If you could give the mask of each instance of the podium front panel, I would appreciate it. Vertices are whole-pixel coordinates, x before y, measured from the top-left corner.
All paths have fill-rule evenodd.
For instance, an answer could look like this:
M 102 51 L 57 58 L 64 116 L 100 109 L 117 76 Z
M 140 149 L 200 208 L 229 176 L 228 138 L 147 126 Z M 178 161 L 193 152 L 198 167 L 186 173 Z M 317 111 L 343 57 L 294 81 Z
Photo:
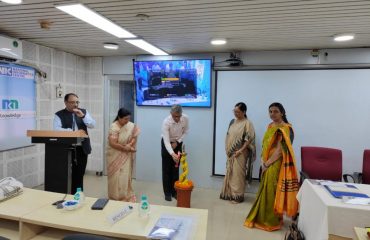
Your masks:
M 45 182 L 44 180 L 45 191 L 48 191 L 62 193 L 71 193 L 71 164 L 74 158 L 75 147 L 65 144 L 56 144 L 52 143 L 50 144 L 45 144 Z

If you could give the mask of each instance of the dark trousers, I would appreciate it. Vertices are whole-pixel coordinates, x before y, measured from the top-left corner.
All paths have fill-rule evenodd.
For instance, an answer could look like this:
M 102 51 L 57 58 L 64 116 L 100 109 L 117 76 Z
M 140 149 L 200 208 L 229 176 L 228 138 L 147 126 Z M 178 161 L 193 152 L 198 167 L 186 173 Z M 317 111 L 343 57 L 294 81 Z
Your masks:
M 84 152 L 81 146 L 77 146 L 76 149 L 75 158 L 72 162 L 72 177 L 71 194 L 75 193 L 78 187 L 80 187 L 82 191 L 83 189 L 83 180 L 86 168 L 88 155 L 84 153 Z
M 161 141 L 161 145 L 162 167 L 162 178 L 164 194 L 167 196 L 175 195 L 176 191 L 174 187 L 175 182 L 179 179 L 179 167 L 176 167 L 171 155 L 170 155 L 165 147 L 163 139 Z M 176 153 L 182 149 L 182 143 L 178 145 L 174 151 Z

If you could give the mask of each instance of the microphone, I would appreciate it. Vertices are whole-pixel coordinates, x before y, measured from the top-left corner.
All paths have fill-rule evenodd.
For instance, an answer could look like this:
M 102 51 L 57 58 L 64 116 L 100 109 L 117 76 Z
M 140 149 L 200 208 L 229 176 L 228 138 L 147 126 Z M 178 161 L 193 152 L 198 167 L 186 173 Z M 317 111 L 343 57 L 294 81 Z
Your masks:
M 63 198 L 62 200 L 59 200 L 51 204 L 57 207 L 59 210 L 59 208 L 63 208 L 62 204 L 65 200 L 67 195 L 67 193 L 66 193 Z
M 76 119 L 76 115 L 73 111 L 72 116 L 72 121 L 73 119 L 72 124 L 72 130 L 75 131 Z

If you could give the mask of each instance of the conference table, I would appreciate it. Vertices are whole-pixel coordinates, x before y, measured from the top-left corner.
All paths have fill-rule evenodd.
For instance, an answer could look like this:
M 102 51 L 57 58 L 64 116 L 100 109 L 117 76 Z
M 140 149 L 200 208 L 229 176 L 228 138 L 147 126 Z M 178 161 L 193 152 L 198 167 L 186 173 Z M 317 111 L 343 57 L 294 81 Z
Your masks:
M 298 224 L 299 229 L 303 232 L 307 240 L 347 239 L 356 239 L 354 227 L 365 227 L 370 225 L 370 205 L 359 205 L 344 203 L 342 199 L 336 198 L 331 195 L 327 189 L 316 180 L 306 179 L 303 183 L 298 193 L 297 198 L 300 204 Z M 370 185 L 362 184 L 355 184 L 351 183 L 351 185 L 355 185 L 358 189 L 360 191 L 370 196 Z
M 44 240 L 61 239 L 66 235 L 74 233 L 86 233 L 112 237 L 116 239 L 147 239 L 146 237 L 157 221 L 162 215 L 188 218 L 193 220 L 191 231 L 188 236 L 188 239 L 206 240 L 208 210 L 204 209 L 181 208 L 155 205 L 151 205 L 149 217 L 143 218 L 138 216 L 138 204 L 110 200 L 103 210 L 91 210 L 91 207 L 97 198 L 86 197 L 82 207 L 70 211 L 63 209 L 57 209 L 52 203 L 63 198 L 64 194 L 43 191 L 26 188 L 22 194 L 13 198 L 0 202 L 0 236 L 6 237 L 12 239 L 19 239 L 23 240 L 30 239 L 40 239 Z M 128 215 L 121 220 L 113 224 L 108 221 L 107 217 L 115 213 L 121 209 L 130 205 L 133 206 L 133 212 Z M 71 199 L 74 197 L 68 194 L 67 199 Z

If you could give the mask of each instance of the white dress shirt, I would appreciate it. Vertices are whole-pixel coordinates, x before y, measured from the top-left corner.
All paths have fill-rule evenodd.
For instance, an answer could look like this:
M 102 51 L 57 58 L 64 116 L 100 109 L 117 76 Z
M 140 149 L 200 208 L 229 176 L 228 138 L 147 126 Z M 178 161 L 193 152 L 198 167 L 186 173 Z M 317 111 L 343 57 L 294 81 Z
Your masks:
M 61 118 L 60 120 L 59 116 L 55 115 L 54 118 L 53 124 L 53 128 L 54 130 L 63 131 L 73 131 L 73 129 L 71 128 L 62 128 Z M 96 123 L 95 121 L 88 112 L 86 109 L 86 113 L 83 119 L 82 119 L 85 125 L 89 128 L 94 128 Z M 77 132 L 78 128 L 77 125 L 75 120 L 73 121 L 75 126 L 74 128 Z M 75 117 L 74 114 L 73 117 Z
M 183 114 L 182 115 L 179 121 L 179 122 L 176 123 L 172 117 L 172 115 L 170 115 L 164 119 L 162 126 L 162 136 L 164 143 L 165 146 L 167 150 L 170 155 L 174 153 L 173 148 L 172 150 L 171 142 L 177 142 L 181 143 L 188 132 L 189 128 L 189 120 L 187 115 Z

